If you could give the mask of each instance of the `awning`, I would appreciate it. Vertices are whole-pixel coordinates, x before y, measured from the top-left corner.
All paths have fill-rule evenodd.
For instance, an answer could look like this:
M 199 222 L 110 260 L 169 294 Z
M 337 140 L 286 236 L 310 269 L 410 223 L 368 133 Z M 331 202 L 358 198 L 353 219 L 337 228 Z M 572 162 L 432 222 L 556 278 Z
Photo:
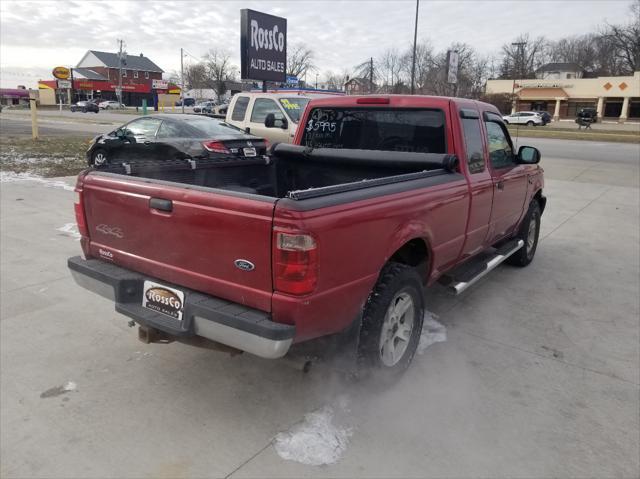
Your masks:
M 548 100 L 567 99 L 568 97 L 567 93 L 561 88 L 524 88 L 517 92 L 518 98 L 522 100 Z

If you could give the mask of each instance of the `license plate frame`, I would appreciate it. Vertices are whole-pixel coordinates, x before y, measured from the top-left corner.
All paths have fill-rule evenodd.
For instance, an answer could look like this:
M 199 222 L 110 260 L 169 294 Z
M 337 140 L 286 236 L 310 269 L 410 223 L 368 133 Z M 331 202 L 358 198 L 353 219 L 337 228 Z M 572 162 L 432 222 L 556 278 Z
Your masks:
M 256 148 L 254 147 L 244 147 L 243 150 L 243 155 L 247 157 L 253 157 L 257 156 Z
M 144 283 L 142 297 L 142 306 L 145 308 L 172 318 L 178 321 L 182 321 L 183 317 L 185 298 L 185 293 L 178 289 L 163 284 L 148 280 L 145 280 Z

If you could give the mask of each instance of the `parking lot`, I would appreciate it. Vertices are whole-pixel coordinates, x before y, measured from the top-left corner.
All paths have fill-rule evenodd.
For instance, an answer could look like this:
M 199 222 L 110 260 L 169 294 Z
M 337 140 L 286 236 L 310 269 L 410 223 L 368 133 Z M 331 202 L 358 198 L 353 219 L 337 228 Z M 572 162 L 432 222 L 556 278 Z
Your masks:
M 3 477 L 406 477 L 637 477 L 640 471 L 639 368 L 639 201 L 640 149 L 639 145 L 520 138 L 520 144 L 532 144 L 542 149 L 548 205 L 543 218 L 542 240 L 535 261 L 525 270 L 503 265 L 461 297 L 452 297 L 436 286 L 427 292 L 427 307 L 447 329 L 447 341 L 430 345 L 394 387 L 382 390 L 365 382 L 352 383 L 326 363 L 318 363 L 306 374 L 291 360 L 268 361 L 246 354 L 235 356 L 178 344 L 143 344 L 111 303 L 75 286 L 66 268 L 66 258 L 81 253 L 74 231 L 72 178 L 29 180 L 7 177 L 1 185 L 1 456 Z M 314 433 L 339 433 L 345 450 L 337 464 L 317 467 L 283 459 L 274 446 L 277 435 L 313 423 Z M 312 422 L 314 418 L 333 418 L 330 424 Z

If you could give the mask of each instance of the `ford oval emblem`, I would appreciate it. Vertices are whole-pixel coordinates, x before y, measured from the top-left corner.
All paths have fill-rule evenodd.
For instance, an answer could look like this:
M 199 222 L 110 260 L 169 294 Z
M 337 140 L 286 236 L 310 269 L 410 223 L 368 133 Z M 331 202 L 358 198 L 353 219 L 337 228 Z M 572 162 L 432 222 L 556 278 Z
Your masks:
M 251 271 L 255 269 L 255 265 L 251 262 L 247 260 L 243 259 L 238 259 L 234 261 L 235 266 L 239 269 L 245 271 Z

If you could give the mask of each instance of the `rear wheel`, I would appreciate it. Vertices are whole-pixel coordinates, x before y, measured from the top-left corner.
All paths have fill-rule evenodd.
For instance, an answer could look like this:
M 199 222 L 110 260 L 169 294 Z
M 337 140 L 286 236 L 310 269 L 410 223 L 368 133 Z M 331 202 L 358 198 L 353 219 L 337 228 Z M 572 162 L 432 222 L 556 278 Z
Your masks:
M 541 220 L 541 210 L 537 200 L 533 200 L 530 205 L 527 213 L 515 238 L 524 240 L 524 246 L 506 260 L 509 264 L 521 267 L 527 266 L 533 260 L 537 247 L 539 236 Z
M 528 120 L 530 121 L 527 121 L 526 125 L 529 126 L 535 126 L 535 124 L 532 120 Z
M 507 120 L 503 120 L 505 124 L 507 124 L 508 126 L 509 122 L 508 120 Z
M 359 366 L 366 373 L 371 373 L 383 381 L 392 381 L 399 378 L 412 361 L 421 335 L 424 311 L 423 291 L 421 278 L 415 269 L 405 265 L 392 262 L 384 267 L 365 307 L 358 347 Z

